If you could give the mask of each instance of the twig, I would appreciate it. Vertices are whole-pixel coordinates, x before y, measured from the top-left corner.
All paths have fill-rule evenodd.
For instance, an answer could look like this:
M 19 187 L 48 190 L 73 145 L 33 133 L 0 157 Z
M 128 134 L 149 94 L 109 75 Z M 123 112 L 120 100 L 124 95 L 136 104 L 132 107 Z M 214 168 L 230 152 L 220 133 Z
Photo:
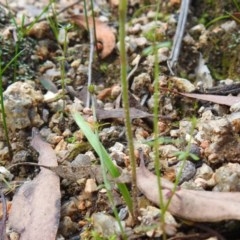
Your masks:
M 167 62 L 169 70 L 172 75 L 174 75 L 174 69 L 176 66 L 178 59 L 181 47 L 183 35 L 184 34 L 187 17 L 190 3 L 190 0 L 182 0 L 180 8 L 179 20 L 177 26 L 176 32 L 174 36 L 172 51 L 170 56 Z
M 51 170 L 56 166 L 50 166 L 42 165 L 37 163 L 27 162 L 19 162 L 21 163 L 17 163 L 13 164 L 6 169 L 9 170 L 15 167 L 20 166 L 30 166 L 41 167 L 45 168 L 49 170 Z
M 128 75 L 127 76 L 127 82 L 129 82 L 131 77 L 133 76 L 139 65 L 141 58 L 139 54 L 136 58 L 137 60 L 135 65 Z

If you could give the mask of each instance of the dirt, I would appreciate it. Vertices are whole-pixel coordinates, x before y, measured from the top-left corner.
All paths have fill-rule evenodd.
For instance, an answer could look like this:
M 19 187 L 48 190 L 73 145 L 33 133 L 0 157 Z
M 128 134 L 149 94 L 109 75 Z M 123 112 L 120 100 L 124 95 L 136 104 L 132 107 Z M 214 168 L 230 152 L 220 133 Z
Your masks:
M 116 39 L 114 47 L 106 56 L 100 55 L 108 46 L 102 34 L 94 50 L 93 63 L 89 72 L 90 51 L 91 47 L 89 33 L 85 24 L 72 24 L 69 18 L 72 15 L 84 14 L 84 7 L 81 1 L 51 19 L 57 19 L 56 25 L 45 17 L 44 21 L 36 21 L 31 28 L 27 25 L 20 27 L 23 20 L 22 15 L 26 15 L 24 20 L 30 24 L 46 5 L 29 0 L 22 3 L 9 2 L 8 6 L 0 0 L 0 36 L 1 70 L 5 70 L 1 77 L 5 103 L 13 98 L 13 104 L 6 114 L 9 133 L 9 140 L 12 146 L 12 159 L 7 148 L 6 134 L 2 126 L 0 130 L 0 150 L 1 166 L 8 167 L 16 163 L 37 161 L 36 153 L 30 147 L 31 133 L 32 127 L 37 127 L 45 141 L 49 142 L 55 150 L 60 165 L 71 162 L 82 154 L 89 156 L 91 167 L 100 165 L 99 158 L 74 121 L 69 110 L 77 97 L 79 110 L 93 129 L 98 128 L 101 142 L 119 167 L 130 172 L 129 154 L 124 124 L 124 113 L 121 95 L 120 74 L 118 4 L 113 1 L 95 1 L 94 10 L 95 17 L 106 21 L 104 26 Z M 199 82 L 196 71 L 201 54 L 213 80 L 212 87 L 235 83 L 240 80 L 239 56 L 240 22 L 238 6 L 232 1 L 191 1 L 185 33 L 175 74 L 181 81 L 178 85 L 172 78 L 167 62 L 170 52 L 170 47 L 160 48 L 158 52 L 158 65 L 160 70 L 159 83 L 161 90 L 159 98 L 160 112 L 158 123 L 162 145 L 173 144 L 179 152 L 188 149 L 189 143 L 197 145 L 200 161 L 193 161 L 197 170 L 204 162 L 214 170 L 230 162 L 238 162 L 239 151 L 235 151 L 235 147 L 239 145 L 239 132 L 229 123 L 227 133 L 216 130 L 214 125 L 207 130 L 213 134 L 204 140 L 204 131 L 192 120 L 193 116 L 199 124 L 204 121 L 204 113 L 207 121 L 223 118 L 230 113 L 229 108 L 207 102 L 193 101 L 178 95 L 176 91 L 185 91 L 189 85 L 197 92 L 207 92 L 204 86 L 204 76 Z M 154 167 L 153 129 L 154 57 L 151 53 L 144 55 L 144 51 L 153 46 L 153 33 L 157 31 L 157 41 L 170 46 L 176 30 L 176 25 L 179 14 L 180 1 L 162 1 L 157 28 L 153 25 L 156 8 L 153 1 L 138 1 L 128 1 L 126 51 L 128 59 L 129 96 L 131 107 L 138 110 L 132 110 L 132 129 L 136 143 L 142 147 L 150 170 Z M 73 182 L 61 176 L 62 210 L 61 223 L 59 227 L 59 239 L 108 239 L 109 235 L 100 227 L 88 222 L 92 215 L 101 212 L 114 216 L 105 191 L 98 189 L 90 194 L 84 192 L 86 181 L 90 178 L 86 172 L 80 177 L 73 177 L 81 180 Z M 207 239 L 211 236 L 221 239 L 239 239 L 238 221 L 210 224 L 190 225 L 176 218 L 178 225 L 176 232 L 169 232 L 169 239 Z M 146 230 L 146 225 L 142 226 L 143 222 L 132 226 L 130 216 L 127 214 L 120 219 L 127 225 L 127 234 L 129 239 L 161 239 L 158 227 L 151 232 Z M 16 182 L 34 178 L 39 172 L 38 168 L 22 165 L 11 170 L 13 177 L 8 180 L 10 185 Z M 162 168 L 161 173 L 170 180 L 176 180 L 175 168 L 169 165 L 179 159 L 170 150 L 161 159 Z M 29 83 L 40 96 L 37 101 L 30 99 L 29 95 L 21 97 L 20 86 L 14 94 L 6 93 L 8 88 L 18 82 Z M 99 113 L 99 122 L 94 122 L 92 110 L 87 106 L 86 99 L 88 89 L 94 93 Z M 118 210 L 124 211 L 126 206 L 119 192 L 114 188 L 113 197 Z M 2 181 L 1 188 L 10 203 L 17 189 L 9 192 L 9 188 Z M 54 5 L 57 13 L 74 2 L 62 0 Z M 62 41 L 54 35 L 54 30 L 64 31 L 65 28 L 68 40 Z M 139 192 L 139 209 L 152 204 L 142 197 Z M 194 181 L 198 178 L 191 178 L 185 181 L 195 189 L 199 187 Z M 17 115 L 21 108 L 17 104 L 27 110 L 25 115 L 23 110 L 20 115 L 24 124 L 19 124 Z M 114 148 L 116 142 L 121 144 L 121 150 Z M 96 229 L 101 229 L 99 235 L 93 236 Z M 91 15 L 90 2 L 87 6 L 88 14 Z M 92 79 L 91 86 L 88 86 L 89 73 Z M 218 140 L 225 134 L 220 146 Z M 213 186 L 207 185 L 207 190 L 211 190 Z M 49 7 L 49 15 L 54 10 Z M 109 222 L 115 221 L 105 216 Z M 131 183 L 127 182 L 129 189 L 131 189 Z M 187 83 L 182 81 L 181 78 L 187 79 Z M 208 120 L 207 111 L 211 112 Z M 14 19 L 19 27 L 13 23 Z M 136 231 L 139 226 L 141 231 Z M 101 234 L 106 236 L 100 238 Z

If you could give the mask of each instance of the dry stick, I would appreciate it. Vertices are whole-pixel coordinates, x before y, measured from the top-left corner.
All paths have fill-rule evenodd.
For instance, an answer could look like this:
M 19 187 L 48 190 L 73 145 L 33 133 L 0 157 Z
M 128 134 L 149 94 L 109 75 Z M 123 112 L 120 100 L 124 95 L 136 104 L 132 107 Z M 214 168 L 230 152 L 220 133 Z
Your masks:
M 171 54 L 167 62 L 169 70 L 172 75 L 174 75 L 174 73 L 173 69 L 174 69 L 176 65 L 178 60 L 181 47 L 182 40 L 185 28 L 187 18 L 190 2 L 190 0 L 182 0 L 180 8 L 179 20 L 177 26 L 176 32 L 174 36 L 173 45 L 172 49 Z
M 17 163 L 13 164 L 6 169 L 9 170 L 17 166 L 31 166 L 42 167 L 52 171 L 52 169 L 56 167 L 57 166 L 52 166 L 42 165 L 37 163 L 27 162 L 19 162 L 21 163 Z
M 133 76 L 139 65 L 141 58 L 139 54 L 137 57 L 137 61 L 135 66 L 134 67 L 127 76 L 127 82 L 129 82 L 131 77 Z

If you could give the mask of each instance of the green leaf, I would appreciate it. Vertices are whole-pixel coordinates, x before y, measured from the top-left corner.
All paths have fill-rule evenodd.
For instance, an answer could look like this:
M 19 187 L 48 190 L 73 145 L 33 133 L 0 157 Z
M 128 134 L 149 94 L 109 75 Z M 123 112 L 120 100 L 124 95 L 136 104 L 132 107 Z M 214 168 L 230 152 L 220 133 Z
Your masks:
M 152 46 L 148 46 L 150 47 L 145 48 L 142 53 L 144 56 L 153 55 L 154 53 L 154 47 Z M 158 43 L 156 46 L 157 49 L 164 48 L 162 47 L 166 47 L 170 48 L 171 47 L 171 43 L 170 41 L 166 41 L 164 42 Z
M 98 156 L 103 158 L 104 165 L 110 174 L 113 178 L 116 178 L 120 176 L 120 172 L 119 171 L 112 161 L 112 160 L 104 147 L 101 143 L 96 135 L 91 129 L 82 116 L 77 111 L 73 110 L 71 112 L 74 119 L 81 130 L 82 131 L 89 142 L 98 155 Z M 132 202 L 129 191 L 128 190 L 125 184 L 121 183 L 118 183 L 117 185 L 130 211 L 132 210 Z

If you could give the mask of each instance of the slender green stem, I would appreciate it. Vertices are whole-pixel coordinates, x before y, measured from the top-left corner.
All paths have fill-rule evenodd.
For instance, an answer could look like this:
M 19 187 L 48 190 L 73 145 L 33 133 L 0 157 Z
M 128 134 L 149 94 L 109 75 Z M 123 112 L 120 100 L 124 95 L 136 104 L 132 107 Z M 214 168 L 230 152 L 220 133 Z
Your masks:
M 84 0 L 84 13 L 86 25 L 87 30 L 89 31 L 89 26 L 88 17 L 87 8 L 87 4 L 86 0 Z
M 134 153 L 134 149 L 133 136 L 131 125 L 130 112 L 128 94 L 127 68 L 127 58 L 125 46 L 125 34 L 126 36 L 125 27 L 126 20 L 127 6 L 127 0 L 121 0 L 119 6 L 119 30 L 120 48 L 120 52 L 121 74 L 122 94 L 125 117 L 125 123 L 128 142 L 129 152 L 132 171 L 132 189 L 133 209 L 133 213 L 132 211 L 133 218 L 136 222 L 137 216 L 137 206 L 136 208 L 137 201 L 137 197 L 136 176 L 136 161 Z
M 101 149 L 99 156 L 100 160 L 102 173 L 104 185 L 106 189 L 107 193 L 107 196 L 112 207 L 113 212 L 116 219 L 120 228 L 122 239 L 126 240 L 127 238 L 122 225 L 118 212 L 115 205 L 113 196 L 112 192 L 112 188 L 107 176 L 106 172 L 107 172 L 106 164 L 104 162 L 103 146 L 101 144 L 99 138 L 98 130 L 96 127 L 95 134 L 97 139 L 99 149 Z M 95 104 L 96 100 L 92 94 L 92 104 L 93 116 L 96 123 L 97 121 L 96 112 L 96 108 Z
M 93 34 L 93 29 L 91 28 L 89 28 L 90 45 L 89 59 L 88 70 L 88 89 L 92 83 L 92 68 L 94 52 L 94 45 L 95 41 L 93 40 L 95 40 Z M 88 91 L 87 94 L 86 107 L 89 108 L 90 106 L 91 101 L 90 96 L 90 91 Z
M 167 203 L 165 207 L 167 211 L 167 209 L 169 206 L 173 197 L 176 192 L 178 188 L 178 185 L 180 181 L 181 176 L 183 172 L 187 159 L 187 158 L 189 155 L 192 141 L 191 141 L 193 137 L 193 133 L 196 126 L 196 120 L 194 117 L 192 120 L 192 125 L 190 135 L 190 140 L 188 142 L 187 148 L 185 153 L 184 156 L 184 158 L 180 161 L 182 161 L 182 165 L 180 167 L 179 172 L 176 177 L 175 183 L 173 188 L 172 191 L 171 197 L 169 198 Z
M 63 54 L 62 58 L 60 62 L 61 62 L 61 85 L 63 93 L 63 114 L 65 111 L 65 91 L 66 93 L 65 86 L 65 79 L 66 75 L 65 70 L 65 63 L 67 55 L 67 46 L 68 42 L 67 37 L 67 30 L 66 28 L 62 29 L 64 30 L 64 37 L 63 50 Z
M 165 217 L 165 213 L 167 209 L 165 205 L 164 206 L 163 194 L 161 185 L 160 168 L 161 168 L 159 154 L 159 140 L 158 142 L 159 134 L 159 129 L 158 125 L 159 121 L 159 100 L 160 96 L 159 79 L 159 72 L 158 55 L 158 51 L 156 39 L 156 33 L 154 36 L 153 48 L 154 52 L 154 97 L 153 95 L 154 103 L 154 107 L 153 111 L 154 115 L 153 119 L 154 137 L 154 147 L 153 145 L 154 151 L 154 162 L 155 170 L 157 178 L 159 196 L 159 200 L 161 211 L 161 220 L 163 228 L 163 239 L 165 240 L 166 238 L 166 234 L 164 229 Z M 157 22 L 157 14 L 159 13 L 160 7 L 160 1 L 157 5 L 156 15 L 155 18 L 155 22 Z
M 94 12 L 94 7 L 93 0 L 91 0 L 91 9 L 93 21 L 93 27 L 94 39 L 94 43 L 97 50 L 97 44 L 98 44 L 97 41 L 96 30 L 96 26 Z M 98 58 L 100 58 L 98 50 L 97 53 Z
M 8 148 L 10 158 L 12 159 L 13 155 L 13 153 L 9 137 L 8 129 L 7 127 L 6 116 L 4 104 L 3 93 L 3 89 L 2 72 L 3 74 L 2 67 L 2 60 L 1 62 L 2 57 L 2 53 L 0 50 L 0 103 L 1 107 L 2 119 L 4 131 L 5 136 Z M 5 71 L 5 68 L 4 69 Z
M 3 121 L 3 126 L 5 135 L 8 148 L 9 152 L 9 155 L 11 159 L 13 155 L 11 144 L 10 143 L 8 130 L 6 121 L 6 117 L 4 104 L 3 93 L 3 86 L 2 77 L 4 73 L 8 68 L 19 56 L 25 49 L 23 49 L 23 50 L 16 54 L 6 65 L 2 70 L 2 52 L 0 49 L 0 97 L 1 113 Z
M 164 208 L 162 191 L 161 190 L 161 182 L 160 171 L 161 165 L 160 167 L 159 150 L 159 140 L 158 142 L 159 136 L 159 129 L 158 125 L 159 121 L 159 99 L 160 95 L 159 82 L 159 74 L 158 57 L 156 45 L 154 42 L 154 54 L 155 58 L 154 69 L 154 97 L 153 95 L 154 101 L 154 121 L 153 119 L 154 125 L 154 153 L 155 153 L 154 157 L 154 161 L 155 171 L 157 176 L 158 182 L 158 190 L 160 194 L 159 195 L 160 199 L 159 200 L 160 204 L 160 208 L 163 210 Z M 162 218 L 163 223 L 164 221 L 164 214 L 162 214 L 161 216 Z
M 23 52 L 24 51 L 26 50 L 24 49 L 22 50 L 15 55 L 6 65 L 3 69 L 2 68 L 0 74 L 3 75 L 4 73 L 15 60 L 16 59 L 20 56 L 18 55 L 21 55 Z M 0 57 L 1 59 L 1 55 L 0 53 Z
M 238 11 L 240 11 L 240 5 L 237 0 L 233 0 L 233 2 L 235 5 Z
M 205 27 L 207 28 L 213 24 L 221 20 L 228 19 L 231 17 L 227 14 L 228 15 L 222 15 L 218 17 L 215 18 L 206 24 Z

